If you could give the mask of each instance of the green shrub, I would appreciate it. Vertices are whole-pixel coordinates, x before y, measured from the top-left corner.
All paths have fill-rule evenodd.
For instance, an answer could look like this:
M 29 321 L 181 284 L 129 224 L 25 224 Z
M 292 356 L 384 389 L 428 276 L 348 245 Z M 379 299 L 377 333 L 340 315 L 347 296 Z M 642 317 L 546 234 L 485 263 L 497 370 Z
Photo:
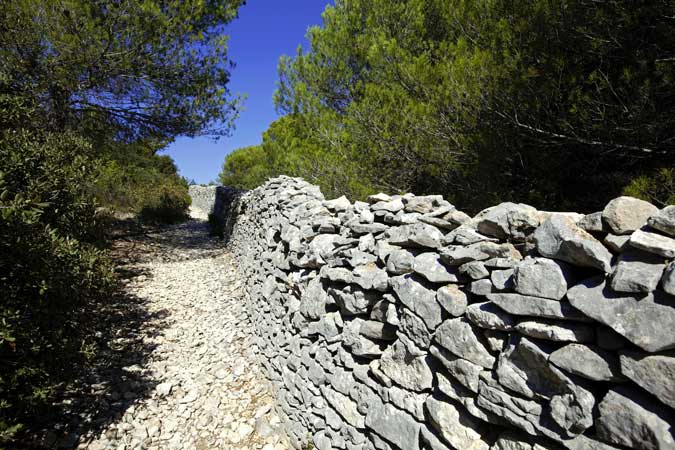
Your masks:
M 133 144 L 107 144 L 111 147 L 103 150 L 106 154 L 97 174 L 97 179 L 94 189 L 95 196 L 101 205 L 115 211 L 135 214 L 145 220 L 157 223 L 175 223 L 186 219 L 191 201 L 188 191 L 188 182 L 178 175 L 176 166 L 170 157 L 154 154 L 162 144 L 155 145 L 140 142 Z
M 651 173 L 640 176 L 631 181 L 623 190 L 624 194 L 645 200 L 661 207 L 669 205 L 675 204 L 675 169 L 671 168 L 661 168 Z
M 74 367 L 86 357 L 80 350 L 87 334 L 86 306 L 109 295 L 113 288 L 113 273 L 111 264 L 96 244 L 100 242 L 102 225 L 95 212 L 95 205 L 89 193 L 94 166 L 88 156 L 88 147 L 84 142 L 70 135 L 37 135 L 21 131 L 0 134 L 0 265 L 0 290 L 2 297 L 0 304 L 0 446 L 30 418 L 38 417 L 50 402 L 54 385 L 67 379 Z

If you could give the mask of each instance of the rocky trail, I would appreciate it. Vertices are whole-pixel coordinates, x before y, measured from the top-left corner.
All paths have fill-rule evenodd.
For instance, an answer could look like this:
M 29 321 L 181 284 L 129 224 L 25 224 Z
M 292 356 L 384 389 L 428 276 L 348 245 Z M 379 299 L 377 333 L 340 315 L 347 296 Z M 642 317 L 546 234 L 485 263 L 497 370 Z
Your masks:
M 249 321 L 240 284 L 232 260 L 220 241 L 208 236 L 206 223 L 197 219 L 186 223 L 122 241 L 116 250 L 127 255 L 119 269 L 125 279 L 125 301 L 112 302 L 109 313 L 118 319 L 109 324 L 110 341 L 108 353 L 98 357 L 107 360 L 107 365 L 94 370 L 81 380 L 79 388 L 64 395 L 64 423 L 42 433 L 40 447 L 54 448 L 103 449 L 243 449 L 282 450 L 288 448 L 273 409 L 269 386 L 256 362 Z

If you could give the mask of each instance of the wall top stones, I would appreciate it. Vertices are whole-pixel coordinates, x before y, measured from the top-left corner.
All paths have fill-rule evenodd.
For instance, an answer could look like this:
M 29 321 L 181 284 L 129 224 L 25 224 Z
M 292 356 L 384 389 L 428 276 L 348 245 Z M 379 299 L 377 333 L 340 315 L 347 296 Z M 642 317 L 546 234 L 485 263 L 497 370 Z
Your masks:
M 242 196 L 232 211 L 230 245 L 240 262 L 258 338 L 257 344 L 292 441 L 298 449 L 310 442 L 318 449 L 544 450 L 674 449 L 675 332 L 675 205 L 661 209 L 638 199 L 623 196 L 609 202 L 604 210 L 588 215 L 539 211 L 525 204 L 503 203 L 469 217 L 439 196 L 377 194 L 354 204 L 344 197 L 326 201 L 317 187 L 295 178 L 279 177 Z

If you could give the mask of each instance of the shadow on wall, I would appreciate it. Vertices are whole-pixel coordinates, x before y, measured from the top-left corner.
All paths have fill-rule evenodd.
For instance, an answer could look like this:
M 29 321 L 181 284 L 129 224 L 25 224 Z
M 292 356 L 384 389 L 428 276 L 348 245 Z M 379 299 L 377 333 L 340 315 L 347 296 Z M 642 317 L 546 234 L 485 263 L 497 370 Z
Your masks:
M 528 450 L 544 449 L 607 450 L 621 448 L 660 450 L 675 449 L 671 426 L 675 418 L 675 271 L 675 205 L 660 209 L 629 196 L 612 200 L 603 211 L 588 215 L 539 211 L 525 204 L 502 203 L 470 218 L 439 196 L 370 196 L 367 202 L 349 202 L 345 197 L 326 201 L 317 187 L 298 179 L 281 177 L 240 196 L 229 245 L 238 258 L 247 289 L 262 364 L 267 368 L 289 436 L 297 448 L 397 449 Z

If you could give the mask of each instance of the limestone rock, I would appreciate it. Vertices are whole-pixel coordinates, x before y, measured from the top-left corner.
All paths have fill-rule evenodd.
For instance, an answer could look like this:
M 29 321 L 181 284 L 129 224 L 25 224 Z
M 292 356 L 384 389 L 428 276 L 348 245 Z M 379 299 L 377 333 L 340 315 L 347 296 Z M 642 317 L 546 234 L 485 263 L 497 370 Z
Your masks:
M 457 285 L 452 284 L 443 286 L 436 291 L 436 298 L 441 307 L 454 317 L 458 317 L 464 314 L 468 304 L 467 296 Z
M 391 278 L 390 283 L 396 295 L 401 302 L 422 318 L 429 329 L 432 330 L 442 321 L 441 307 L 437 301 L 435 292 L 416 279 L 414 275 L 404 275 Z
M 568 291 L 567 297 L 573 306 L 588 316 L 610 327 L 636 345 L 649 352 L 654 352 L 675 347 L 675 334 L 671 333 L 675 325 L 675 309 L 672 305 L 672 299 L 668 299 L 666 295 L 658 291 L 649 294 L 639 299 L 633 296 L 617 293 L 610 289 L 602 277 L 595 277 L 578 284 Z
M 445 283 L 458 282 L 461 280 L 461 276 L 456 268 L 447 266 L 441 261 L 440 256 L 436 253 L 427 252 L 419 254 L 415 257 L 412 267 L 413 271 L 423 276 L 431 282 L 438 283 Z
M 391 326 L 381 322 L 375 321 L 363 321 L 360 326 L 359 333 L 368 338 L 372 339 L 390 341 L 395 340 L 396 336 L 396 327 Z
M 489 369 L 493 367 L 495 359 L 479 339 L 478 335 L 474 331 L 470 323 L 460 318 L 447 320 L 437 328 L 434 338 L 434 341 L 455 355 L 481 366 Z
M 588 232 L 600 232 L 605 231 L 605 227 L 602 220 L 602 211 L 597 212 L 585 215 L 581 220 L 577 222 L 577 226 Z
M 348 285 L 341 289 L 330 287 L 328 290 L 328 294 L 340 308 L 341 312 L 347 316 L 367 313 L 371 306 L 375 304 L 379 299 L 378 294 L 371 291 L 366 291 L 355 285 Z M 325 314 L 325 305 L 324 312 Z
M 575 342 L 586 343 L 594 341 L 594 328 L 590 326 L 571 322 L 560 322 L 554 323 L 532 320 L 519 322 L 515 330 L 526 336 L 559 342 Z
M 336 199 L 328 200 L 323 202 L 323 206 L 324 206 L 330 210 L 336 212 L 345 211 L 352 205 L 349 201 L 344 195 Z
M 621 373 L 618 356 L 614 353 L 606 351 L 596 347 L 577 344 L 570 344 L 551 353 L 549 361 L 556 366 L 570 373 L 595 381 L 604 381 L 619 382 L 625 380 Z
M 675 260 L 667 266 L 663 273 L 661 281 L 662 287 L 665 292 L 675 297 Z
M 630 246 L 670 259 L 675 258 L 675 239 L 642 229 L 632 232 L 629 243 Z
M 568 262 L 580 266 L 597 268 L 605 272 L 611 272 L 611 253 L 598 241 L 588 233 L 577 226 L 573 220 L 563 216 L 553 215 L 547 220 L 535 231 L 534 236 L 538 252 L 543 256 Z
M 453 355 L 442 347 L 434 345 L 430 348 L 430 352 L 448 371 L 462 386 L 472 392 L 477 393 L 478 389 L 480 372 L 484 371 L 482 367 L 464 359 Z
M 675 205 L 669 205 L 650 217 L 648 221 L 649 226 L 671 236 L 675 237 Z
M 493 270 L 490 275 L 490 279 L 494 287 L 499 290 L 505 290 L 514 288 L 514 269 L 506 269 L 504 270 Z
M 431 341 L 431 335 L 424 323 L 418 316 L 406 309 L 404 309 L 400 320 L 400 326 L 402 331 L 418 346 L 422 349 L 426 349 L 429 348 Z
M 376 403 L 370 408 L 366 417 L 366 426 L 395 445 L 402 449 L 411 449 L 418 448 L 419 443 L 420 425 L 413 417 L 406 413 L 389 404 L 381 403 Z
M 419 392 L 432 388 L 433 375 L 426 356 L 413 356 L 402 342 L 397 341 L 385 350 L 381 358 L 381 363 L 380 367 L 383 372 L 396 383 L 404 388 Z
M 321 392 L 329 404 L 352 426 L 358 429 L 363 429 L 365 426 L 365 417 L 358 412 L 356 403 L 350 399 L 347 395 L 342 394 L 325 386 L 321 386 Z
M 607 248 L 616 253 L 619 253 L 623 251 L 627 248 L 629 248 L 630 235 L 616 235 L 609 233 L 611 234 L 607 234 L 603 240 L 603 242 Z
M 353 269 L 351 281 L 365 289 L 372 289 L 380 291 L 386 291 L 388 288 L 388 276 L 386 271 L 381 269 L 374 263 L 364 264 Z
M 371 205 L 371 211 L 386 211 L 394 213 L 403 210 L 404 206 L 402 200 L 399 198 L 388 201 L 381 201 Z
M 388 254 L 386 267 L 388 272 L 393 274 L 400 275 L 412 272 L 415 259 L 415 252 L 407 249 L 397 249 L 392 251 Z
M 417 224 L 405 225 L 389 229 L 388 234 L 389 237 L 388 242 L 394 245 L 398 245 L 406 247 L 418 247 L 435 249 L 440 247 L 443 236 L 441 232 L 433 226 L 421 223 L 415 223 Z
M 648 202 L 631 197 L 623 196 L 612 200 L 607 204 L 602 213 L 602 217 L 605 222 L 616 235 L 629 234 L 634 231 L 645 225 L 650 217 L 659 211 L 655 206 Z
M 650 292 L 655 290 L 660 280 L 665 267 L 664 259 L 653 254 L 631 249 L 625 252 L 620 255 L 610 283 L 612 289 L 618 292 L 643 293 Z
M 675 354 L 671 353 L 662 355 L 644 355 L 634 352 L 627 352 L 620 355 L 621 372 L 623 374 L 645 390 L 651 393 L 662 402 L 672 408 L 675 408 Z
M 598 406 L 599 416 L 595 423 L 598 435 L 605 441 L 631 448 L 649 450 L 669 450 L 675 448 L 675 442 L 670 431 L 672 420 L 668 413 L 662 413 L 658 409 L 648 406 L 650 401 L 635 391 L 623 388 L 611 389 Z
M 486 278 L 490 276 L 490 272 L 484 266 L 483 262 L 479 261 L 471 261 L 464 264 L 459 267 L 459 272 L 473 280 L 477 280 Z
M 522 316 L 530 316 L 553 319 L 576 320 L 587 321 L 588 318 L 571 306 L 568 302 L 551 300 L 537 297 L 525 296 L 520 294 L 508 293 L 493 293 L 486 296 L 488 299 L 505 311 L 512 314 Z
M 439 400 L 433 397 L 429 397 L 425 403 L 425 408 L 428 414 L 431 424 L 452 447 L 467 450 L 489 450 L 489 446 L 482 438 L 480 434 L 476 431 L 478 424 L 458 410 L 452 403 Z
M 466 310 L 466 318 L 476 326 L 487 329 L 496 330 L 508 331 L 512 330 L 515 324 L 515 321 L 513 317 L 491 302 L 485 302 L 481 303 L 474 303 L 468 306 Z
M 567 269 L 557 262 L 546 258 L 527 258 L 517 264 L 514 268 L 514 273 L 513 280 L 516 292 L 521 294 L 558 300 L 562 299 L 565 295 L 567 291 Z
M 481 261 L 493 258 L 508 258 L 518 260 L 522 259 L 522 255 L 516 250 L 514 246 L 508 243 L 500 244 L 492 242 L 479 242 L 465 246 L 450 246 L 442 249 L 440 255 L 443 261 L 452 266 L 458 266 L 471 261 Z
M 501 239 L 509 238 L 522 240 L 526 236 L 532 232 L 539 224 L 539 220 L 536 209 L 528 205 L 506 202 L 482 211 L 475 217 L 477 230 L 481 233 Z

